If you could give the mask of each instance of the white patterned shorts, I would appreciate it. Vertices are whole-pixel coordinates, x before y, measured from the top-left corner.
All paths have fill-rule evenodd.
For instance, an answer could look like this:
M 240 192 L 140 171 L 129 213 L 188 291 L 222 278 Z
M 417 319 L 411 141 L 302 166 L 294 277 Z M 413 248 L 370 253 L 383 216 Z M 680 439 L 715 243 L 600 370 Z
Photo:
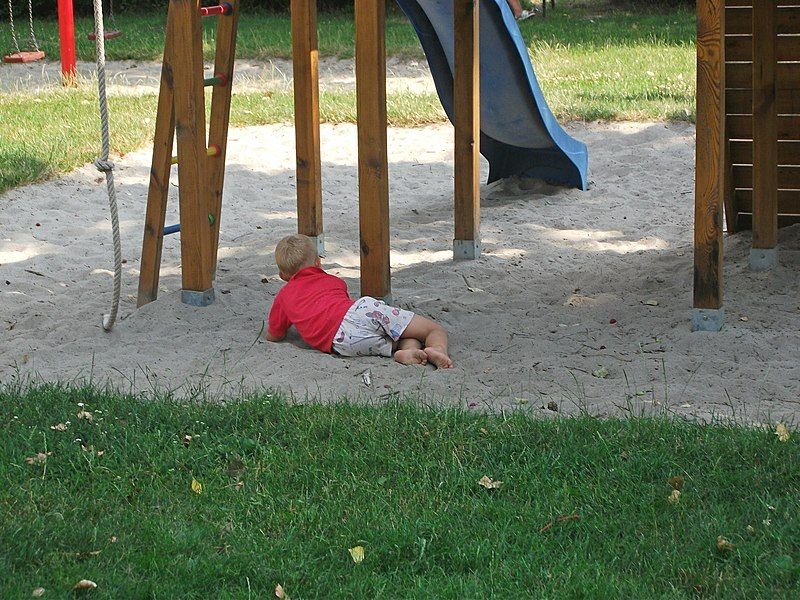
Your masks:
M 393 343 L 400 338 L 414 316 L 413 312 L 389 306 L 384 302 L 368 296 L 358 299 L 345 315 L 333 341 L 333 351 L 342 356 L 379 356 L 392 357 Z

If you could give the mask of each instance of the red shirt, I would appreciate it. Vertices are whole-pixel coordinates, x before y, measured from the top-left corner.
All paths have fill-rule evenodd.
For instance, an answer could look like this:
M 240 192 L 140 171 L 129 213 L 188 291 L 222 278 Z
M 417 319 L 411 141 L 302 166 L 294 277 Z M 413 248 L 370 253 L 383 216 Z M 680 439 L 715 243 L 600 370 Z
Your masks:
M 331 352 L 333 339 L 340 326 L 345 315 L 354 302 L 349 296 L 346 284 L 342 279 L 326 273 L 318 267 L 308 267 L 297 272 L 277 294 L 270 310 L 268 332 L 275 337 L 283 337 L 290 326 L 294 325 L 303 340 L 311 346 L 327 353 Z

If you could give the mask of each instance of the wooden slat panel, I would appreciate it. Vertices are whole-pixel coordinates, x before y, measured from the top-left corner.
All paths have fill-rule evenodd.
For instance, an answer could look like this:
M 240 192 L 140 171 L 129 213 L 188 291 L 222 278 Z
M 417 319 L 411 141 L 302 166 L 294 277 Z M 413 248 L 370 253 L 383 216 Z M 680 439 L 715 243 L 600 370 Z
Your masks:
M 730 139 L 752 139 L 753 131 L 753 119 L 751 115 L 733 115 L 727 117 L 727 122 L 728 134 Z M 777 130 L 778 140 L 796 141 L 800 140 L 800 115 L 790 115 L 786 116 L 779 116 L 777 120 Z
M 744 7 L 726 9 L 726 34 L 748 34 L 752 32 L 752 8 Z M 800 2 L 793 6 L 778 7 L 776 18 L 777 34 L 787 34 L 800 33 Z
M 753 61 L 753 38 L 749 35 L 741 35 L 739 36 L 726 36 L 726 60 L 730 62 L 745 61 Z M 800 61 L 800 37 L 794 36 L 778 36 L 776 42 L 776 61 Z
M 780 166 L 778 169 L 778 189 L 785 190 L 795 190 L 800 189 L 800 166 Z M 752 166 L 748 165 L 737 165 L 732 168 L 733 186 L 736 188 L 752 188 L 753 183 Z
M 740 89 L 736 90 L 726 90 L 726 111 L 728 115 L 735 114 L 752 114 L 752 90 L 746 89 Z M 800 114 L 800 93 L 796 90 L 784 90 L 778 89 L 776 95 L 776 105 L 778 114 Z
M 753 151 L 752 148 L 752 142 L 748 141 L 734 140 L 730 142 L 731 152 L 731 162 L 735 165 L 748 165 L 752 164 Z M 800 165 L 800 142 L 780 141 L 778 144 L 778 165 Z
M 752 89 L 752 63 L 726 63 L 726 89 Z M 785 90 L 800 90 L 800 63 L 779 63 L 776 68 L 776 84 L 778 89 Z

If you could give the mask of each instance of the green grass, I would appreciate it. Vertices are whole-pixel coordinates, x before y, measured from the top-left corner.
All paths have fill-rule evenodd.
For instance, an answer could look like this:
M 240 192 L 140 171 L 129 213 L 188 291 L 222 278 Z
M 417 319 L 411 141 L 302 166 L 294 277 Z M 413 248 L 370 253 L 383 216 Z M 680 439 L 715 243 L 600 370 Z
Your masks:
M 0 597 L 27 598 L 38 585 L 48 589 L 48 597 L 65 597 L 72 584 L 85 577 L 98 583 L 93 598 L 269 598 L 279 583 L 292 598 L 758 598 L 791 598 L 800 585 L 800 448 L 796 434 L 784 444 L 771 431 L 642 419 L 603 421 L 589 418 L 543 421 L 516 414 L 497 416 L 421 408 L 400 399 L 382 407 L 294 405 L 277 396 L 264 395 L 233 403 L 149 401 L 94 391 L 46 386 L 26 392 L 0 392 L 0 570 Z M 679 503 L 669 504 L 669 477 L 686 477 Z M 504 483 L 490 492 L 476 483 L 485 474 Z M 355 565 L 347 549 L 363 545 L 365 561 Z M 42 465 L 25 463 L 39 452 L 50 454 Z M 717 550 L 718 535 L 734 544 L 731 550 Z M 92 413 L 92 423 L 75 417 L 81 408 Z M 193 478 L 202 484 L 201 495 L 190 490 Z M 556 522 L 559 516 L 576 514 L 580 519 Z M 66 432 L 50 428 L 69 421 Z
M 688 10 L 615 12 L 563 2 L 546 20 L 534 18 L 521 23 L 537 75 L 551 109 L 559 120 L 694 120 L 695 76 L 695 16 Z M 93 159 L 97 151 L 97 117 L 93 91 L 0 94 L 0 191 L 56 175 Z M 248 60 L 291 56 L 289 14 L 260 13 L 242 17 L 237 55 Z M 163 45 L 163 15 L 119 15 L 116 23 L 126 33 L 107 45 L 109 59 L 159 60 Z M 151 97 L 112 97 L 112 135 L 117 153 L 124 153 L 149 143 L 156 100 Z M 238 94 L 234 96 L 232 125 L 255 125 L 292 121 L 292 95 L 280 91 L 267 100 L 258 93 Z M 413 126 L 446 120 L 435 95 L 403 93 L 389 96 L 390 125 Z M 320 52 L 324 56 L 352 56 L 354 46 L 353 15 L 336 13 L 319 15 Z M 389 55 L 422 58 L 418 40 L 404 17 L 393 11 L 387 22 L 387 51 Z M 321 94 L 322 120 L 329 122 L 356 122 L 354 94 L 332 91 Z M 50 58 L 58 56 L 56 23 L 40 22 L 39 35 Z M 82 59 L 93 60 L 93 45 L 82 35 L 78 36 L 78 50 Z M 10 47 L 7 28 L 0 31 L 0 47 Z M 210 58 L 214 37 L 208 28 L 205 46 Z M 78 31 L 89 30 L 89 20 L 80 20 Z

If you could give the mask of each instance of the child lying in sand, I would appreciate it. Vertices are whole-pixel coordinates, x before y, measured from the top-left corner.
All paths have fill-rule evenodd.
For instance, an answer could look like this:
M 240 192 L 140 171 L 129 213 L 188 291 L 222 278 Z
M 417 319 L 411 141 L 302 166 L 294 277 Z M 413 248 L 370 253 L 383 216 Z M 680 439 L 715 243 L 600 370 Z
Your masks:
M 292 324 L 306 343 L 319 350 L 344 356 L 394 356 L 394 360 L 405 365 L 431 363 L 439 368 L 451 368 L 453 363 L 448 354 L 447 333 L 441 325 L 408 311 L 392 307 L 371 297 L 363 297 L 354 302 L 349 296 L 345 281 L 323 271 L 312 240 L 305 235 L 291 235 L 282 239 L 276 247 L 275 256 L 281 279 L 288 282 L 276 295 L 269 314 L 267 340 L 274 342 L 282 341 Z

